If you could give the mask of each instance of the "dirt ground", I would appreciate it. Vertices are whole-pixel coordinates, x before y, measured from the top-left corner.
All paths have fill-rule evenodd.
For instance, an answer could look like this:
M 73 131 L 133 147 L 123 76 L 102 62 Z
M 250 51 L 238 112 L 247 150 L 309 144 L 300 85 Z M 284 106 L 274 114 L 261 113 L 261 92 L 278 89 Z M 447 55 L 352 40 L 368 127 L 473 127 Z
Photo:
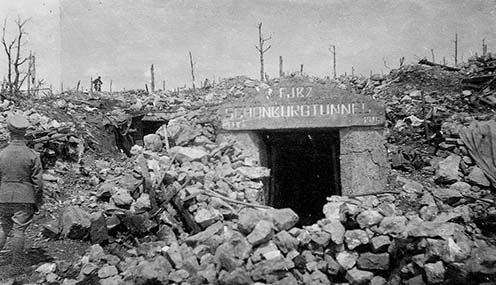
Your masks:
M 66 266 L 68 269 L 73 262 L 80 260 L 86 250 L 91 245 L 87 242 L 67 239 L 63 240 L 48 240 L 42 237 L 41 233 L 43 224 L 47 218 L 39 215 L 34 217 L 34 223 L 27 229 L 26 250 L 26 254 L 23 260 L 22 269 L 23 273 L 16 274 L 9 270 L 9 265 L 0 266 L 0 278 L 1 284 L 10 284 L 15 280 L 15 284 L 35 283 L 38 277 L 35 271 L 41 264 L 49 262 L 56 262 L 59 268 Z M 76 277 L 79 272 L 66 272 L 67 277 Z M 9 244 L 7 244 L 6 249 L 9 250 Z M 3 256 L 7 255 L 4 252 Z

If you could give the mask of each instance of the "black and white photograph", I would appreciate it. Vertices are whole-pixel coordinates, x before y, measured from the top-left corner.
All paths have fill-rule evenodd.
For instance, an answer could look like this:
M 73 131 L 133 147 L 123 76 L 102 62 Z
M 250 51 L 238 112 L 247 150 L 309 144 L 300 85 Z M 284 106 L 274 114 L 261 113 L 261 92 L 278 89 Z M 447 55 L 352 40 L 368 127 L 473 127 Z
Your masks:
M 0 285 L 34 284 L 89 285 L 203 285 L 457 285 L 496 284 L 496 0 L 33 0 L 0 0 Z

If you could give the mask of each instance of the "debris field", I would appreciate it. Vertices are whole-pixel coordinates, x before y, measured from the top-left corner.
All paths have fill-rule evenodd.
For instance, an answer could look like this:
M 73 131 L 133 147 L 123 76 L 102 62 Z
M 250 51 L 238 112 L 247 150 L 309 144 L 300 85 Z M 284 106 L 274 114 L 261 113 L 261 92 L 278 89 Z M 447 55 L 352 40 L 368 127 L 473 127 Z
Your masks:
M 376 194 L 349 196 L 333 195 L 326 198 L 317 221 L 308 225 L 292 208 L 276 208 L 266 205 L 260 197 L 272 170 L 257 163 L 253 152 L 221 131 L 218 109 L 222 104 L 248 96 L 269 84 L 241 76 L 224 80 L 214 85 L 194 90 L 149 93 L 142 91 L 82 93 L 70 90 L 53 97 L 33 98 L 5 98 L 1 104 L 0 137 L 4 146 L 7 142 L 6 118 L 20 109 L 33 125 L 27 135 L 28 144 L 41 153 L 45 170 L 45 202 L 33 225 L 33 247 L 45 249 L 61 241 L 79 242 L 85 249 L 74 258 L 51 258 L 26 266 L 26 272 L 20 276 L 0 275 L 4 282 L 24 284 L 280 284 L 494 284 L 496 280 L 496 214 L 494 188 L 496 181 L 496 157 L 493 140 L 496 136 L 495 106 L 496 102 L 495 61 L 489 56 L 473 58 L 456 70 L 425 64 L 405 65 L 385 75 L 376 74 L 370 77 L 342 76 L 334 80 L 304 76 L 305 80 L 324 85 L 331 84 L 381 102 L 386 108 L 384 136 L 390 168 L 385 189 L 373 189 Z M 288 80 L 297 79 L 303 75 L 290 75 Z

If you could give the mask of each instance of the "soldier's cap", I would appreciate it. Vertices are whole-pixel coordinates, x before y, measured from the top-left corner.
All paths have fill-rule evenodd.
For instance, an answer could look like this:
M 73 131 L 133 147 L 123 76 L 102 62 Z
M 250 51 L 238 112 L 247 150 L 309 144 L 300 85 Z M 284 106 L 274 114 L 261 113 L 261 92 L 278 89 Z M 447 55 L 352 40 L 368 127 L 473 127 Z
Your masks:
M 18 114 L 17 114 L 10 116 L 7 122 L 7 126 L 10 131 L 23 131 L 27 129 L 30 125 L 29 121 L 23 116 Z

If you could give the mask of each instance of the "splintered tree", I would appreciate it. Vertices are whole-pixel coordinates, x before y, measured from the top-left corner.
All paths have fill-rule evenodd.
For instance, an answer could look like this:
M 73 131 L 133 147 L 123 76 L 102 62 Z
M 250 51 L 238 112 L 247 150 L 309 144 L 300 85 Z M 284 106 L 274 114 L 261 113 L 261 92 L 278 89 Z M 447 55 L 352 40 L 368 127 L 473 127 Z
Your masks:
M 487 44 L 485 43 L 485 39 L 482 39 L 482 56 L 486 56 L 487 52 Z
M 335 45 L 331 45 L 329 49 L 331 53 L 333 56 L 333 77 L 335 80 L 337 76 L 336 73 L 336 54 Z
M 27 77 L 30 72 L 23 72 L 22 69 L 24 64 L 28 61 L 29 57 L 22 57 L 22 46 L 24 45 L 23 38 L 26 35 L 25 26 L 28 20 L 23 20 L 19 17 L 15 20 L 16 28 L 16 33 L 15 37 L 11 40 L 7 40 L 7 19 L 5 19 L 4 24 L 2 30 L 2 35 L 1 42 L 3 46 L 7 59 L 7 67 L 8 71 L 6 81 L 7 87 L 7 91 L 11 94 L 15 94 L 20 92 L 20 89 Z
M 453 41 L 454 43 L 454 62 L 455 66 L 457 66 L 458 58 L 458 35 L 459 34 L 455 33 L 455 40 Z
M 262 23 L 261 21 L 258 25 L 259 41 L 259 46 L 255 46 L 256 48 L 259 52 L 260 58 L 260 80 L 264 82 L 264 73 L 265 75 L 264 68 L 264 55 L 271 47 L 271 45 L 265 48 L 264 45 L 267 41 L 271 40 L 271 37 L 264 38 L 262 34 Z
M 190 64 L 191 68 L 192 82 L 192 87 L 194 93 L 196 89 L 195 84 L 194 66 L 194 65 L 191 51 L 189 51 Z
M 150 84 L 151 90 L 151 92 L 154 93 L 155 91 L 155 81 L 154 66 L 152 63 L 150 68 L 151 80 Z

